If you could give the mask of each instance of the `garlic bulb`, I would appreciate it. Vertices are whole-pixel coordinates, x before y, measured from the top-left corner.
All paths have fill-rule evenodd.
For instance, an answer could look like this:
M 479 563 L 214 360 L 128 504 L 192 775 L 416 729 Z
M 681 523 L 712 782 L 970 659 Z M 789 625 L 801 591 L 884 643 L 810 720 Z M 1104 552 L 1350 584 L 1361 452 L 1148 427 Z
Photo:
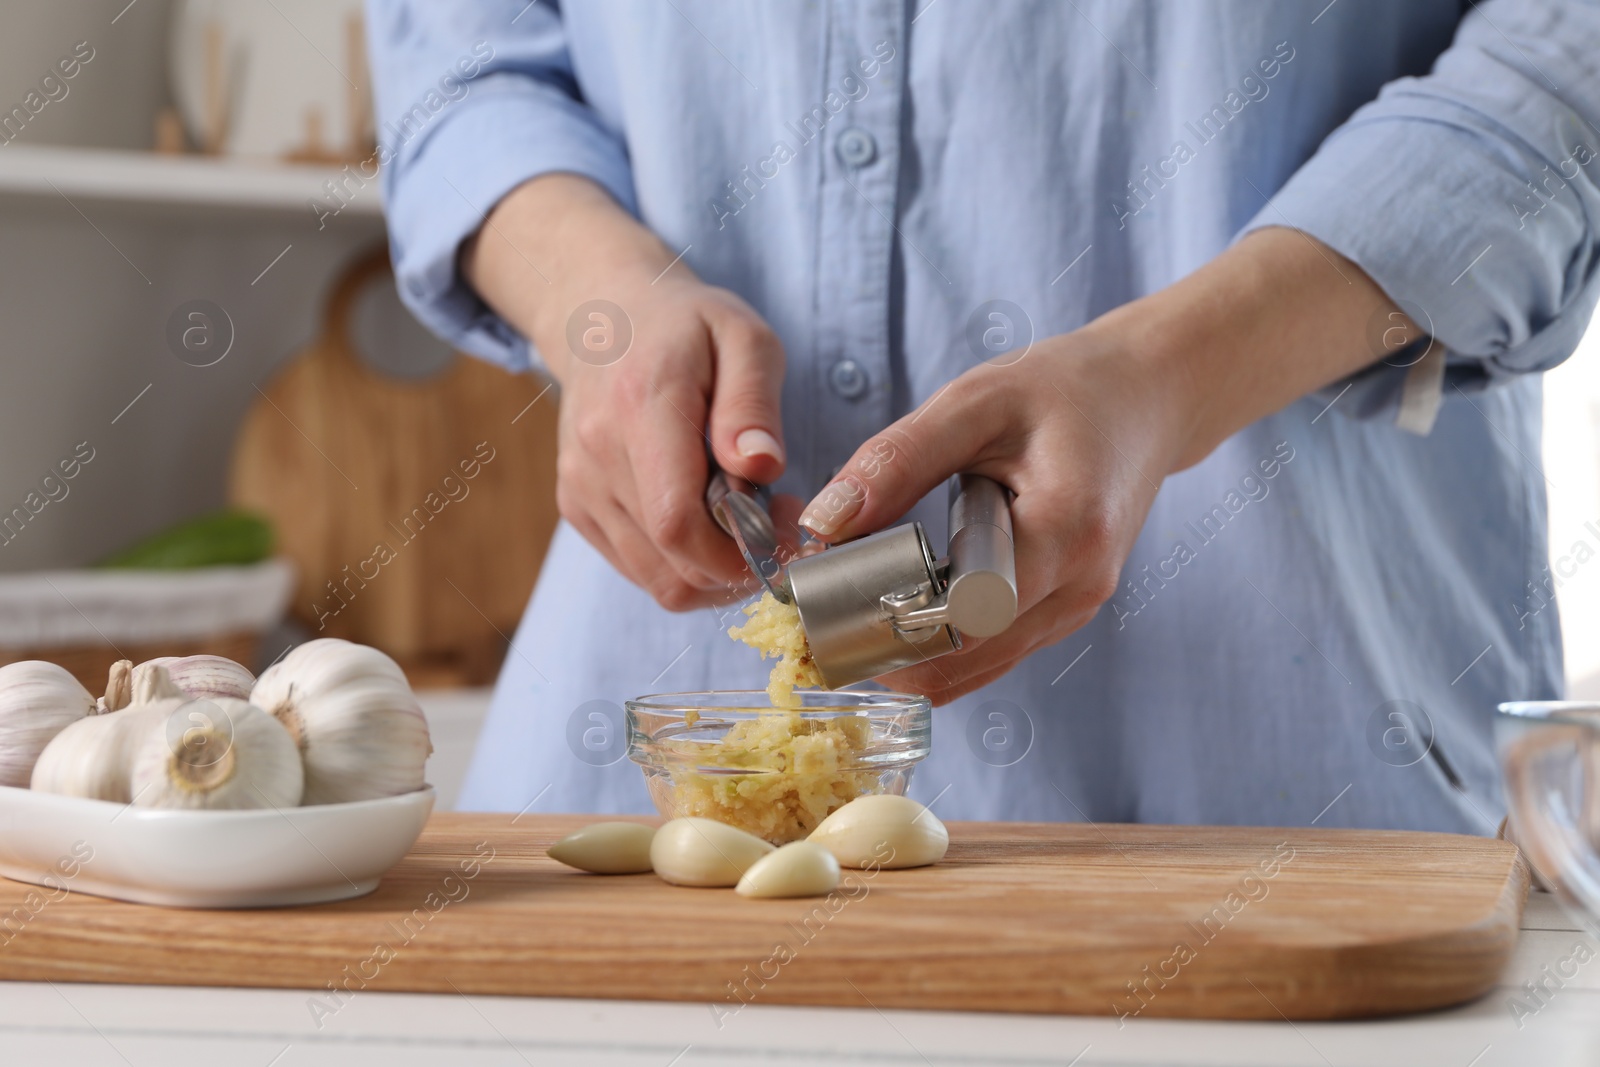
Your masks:
M 164 667 L 149 670 L 133 688 L 131 705 L 122 709 L 81 719 L 60 732 L 44 749 L 32 771 L 31 787 L 38 791 L 128 803 L 131 799 L 129 776 L 133 755 L 150 730 L 164 725 L 171 714 L 191 701 L 172 682 Z
M 398 664 L 378 650 L 339 639 L 325 638 L 303 643 L 259 676 L 249 702 L 275 716 L 299 745 L 306 779 L 302 803 L 310 805 L 358 801 L 412 792 L 424 786 L 424 765 L 432 750 L 426 720 Z
M 283 808 L 299 805 L 303 789 L 303 771 L 299 751 L 286 730 L 269 714 L 241 699 L 222 697 L 188 701 L 161 724 L 146 730 L 133 759 L 130 782 L 133 803 L 141 807 L 207 809 Z
M 808 839 L 789 843 L 758 859 L 738 881 L 735 890 L 740 895 L 759 898 L 788 898 L 826 895 L 838 885 L 841 874 L 839 861 L 826 849 Z
M 632 822 L 601 822 L 584 827 L 565 836 L 548 848 L 547 854 L 559 862 L 591 873 L 606 874 L 646 873 L 653 869 L 650 854 L 651 843 L 656 832 L 654 827 Z
M 827 816 L 806 839 L 829 850 L 842 866 L 870 870 L 915 867 L 935 863 L 945 855 L 949 842 L 948 829 L 926 807 L 907 797 L 889 794 L 859 796 Z
M 209 655 L 196 655 L 184 657 L 164 657 L 146 661 L 133 668 L 134 681 L 155 666 L 165 667 L 177 687 L 190 697 L 211 699 L 220 698 L 248 699 L 256 680 L 249 670 L 237 663 L 224 657 Z
M 700 817 L 684 817 L 671 820 L 656 831 L 650 846 L 650 857 L 655 873 L 669 883 L 686 886 L 709 887 L 733 887 L 756 861 L 775 851 L 771 844 L 744 831 L 720 822 Z
M 66 727 L 95 713 L 96 699 L 67 670 L 52 663 L 34 660 L 17 662 L 0 667 L 0 785 L 26 788 L 29 782 L 36 762 L 49 743 Z

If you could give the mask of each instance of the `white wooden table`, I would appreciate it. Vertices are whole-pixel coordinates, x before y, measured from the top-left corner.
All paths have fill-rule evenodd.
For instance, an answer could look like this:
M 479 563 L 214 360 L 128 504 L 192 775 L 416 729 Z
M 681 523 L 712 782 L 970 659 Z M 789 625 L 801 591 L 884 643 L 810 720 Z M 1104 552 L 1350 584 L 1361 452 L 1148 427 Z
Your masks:
M 706 1005 L 359 993 L 319 1028 L 303 991 L 0 983 L 0 1064 L 132 1067 L 312 1067 L 318 1065 L 509 1067 L 526 1064 L 584 1067 L 697 1067 L 771 1064 L 786 1067 L 922 1064 L 1178 1067 L 1595 1067 L 1600 1064 L 1600 948 L 1543 893 L 1531 896 L 1517 953 L 1498 990 L 1470 1006 L 1422 1016 L 1362 1023 L 1246 1023 L 1134 1020 L 1121 1029 L 1114 1018 L 1017 1016 L 779 1007 L 750 1006 L 719 1027 Z M 1570 973 L 1538 1003 L 1520 985 L 1543 976 L 1545 966 Z M 1513 999 L 1531 1011 L 1518 1019 Z

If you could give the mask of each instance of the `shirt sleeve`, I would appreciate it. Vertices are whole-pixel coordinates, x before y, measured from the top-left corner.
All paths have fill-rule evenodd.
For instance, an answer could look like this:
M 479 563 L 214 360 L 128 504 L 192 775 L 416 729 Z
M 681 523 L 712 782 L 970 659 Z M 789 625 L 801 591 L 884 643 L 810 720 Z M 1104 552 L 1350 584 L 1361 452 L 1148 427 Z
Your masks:
M 1339 410 L 1356 415 L 1395 414 L 1408 429 L 1428 432 L 1441 390 L 1482 388 L 1509 376 L 1551 369 L 1575 350 L 1600 295 L 1600 76 L 1600 4 L 1593 0 L 1482 0 L 1463 17 L 1453 42 L 1427 76 L 1395 80 L 1333 133 L 1244 229 L 1283 225 L 1309 233 L 1357 264 L 1439 343 L 1436 357 L 1419 363 L 1412 354 L 1398 354 L 1325 391 L 1327 399 L 1355 388 Z
M 560 10 L 554 0 L 367 0 L 367 23 L 382 181 L 392 257 L 401 298 L 423 323 L 461 350 L 522 370 L 536 358 L 526 339 L 493 313 L 457 272 L 457 252 L 500 199 L 523 182 L 544 173 L 571 172 L 594 179 L 628 210 L 635 210 L 632 176 L 623 137 L 584 103 L 573 69 Z

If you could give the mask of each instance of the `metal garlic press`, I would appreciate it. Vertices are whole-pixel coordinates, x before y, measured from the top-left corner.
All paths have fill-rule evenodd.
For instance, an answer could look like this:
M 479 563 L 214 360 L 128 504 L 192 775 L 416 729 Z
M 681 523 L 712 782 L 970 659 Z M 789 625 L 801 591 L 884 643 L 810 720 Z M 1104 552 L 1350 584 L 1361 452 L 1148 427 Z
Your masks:
M 714 519 L 737 543 L 754 577 L 779 600 L 797 606 L 814 660 L 828 688 L 837 688 L 959 650 L 962 636 L 989 637 L 1002 633 L 1015 619 L 1018 607 L 1010 510 L 1006 490 L 990 478 L 961 473 L 950 481 L 948 556 L 937 559 L 921 522 L 912 522 L 805 555 L 783 550 L 767 509 L 767 491 L 721 470 L 714 472 L 705 497 Z

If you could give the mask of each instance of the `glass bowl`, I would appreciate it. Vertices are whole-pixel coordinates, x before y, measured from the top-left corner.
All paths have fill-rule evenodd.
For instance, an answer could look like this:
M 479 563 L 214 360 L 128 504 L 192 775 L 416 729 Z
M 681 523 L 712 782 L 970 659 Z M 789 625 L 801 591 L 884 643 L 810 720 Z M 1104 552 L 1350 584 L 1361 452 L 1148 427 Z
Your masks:
M 1531 864 L 1574 915 L 1600 933 L 1600 703 L 1566 702 L 1513 702 L 1499 705 L 1495 725 L 1497 748 L 1505 779 L 1507 800 L 1514 838 Z
M 799 709 L 773 708 L 764 691 L 708 691 L 645 696 L 625 703 L 629 758 L 641 765 L 651 797 L 660 813 L 669 818 L 697 815 L 742 828 L 777 845 L 806 837 L 827 814 L 860 795 L 883 793 L 904 794 L 917 764 L 931 748 L 931 704 L 926 698 L 888 691 L 799 691 Z

